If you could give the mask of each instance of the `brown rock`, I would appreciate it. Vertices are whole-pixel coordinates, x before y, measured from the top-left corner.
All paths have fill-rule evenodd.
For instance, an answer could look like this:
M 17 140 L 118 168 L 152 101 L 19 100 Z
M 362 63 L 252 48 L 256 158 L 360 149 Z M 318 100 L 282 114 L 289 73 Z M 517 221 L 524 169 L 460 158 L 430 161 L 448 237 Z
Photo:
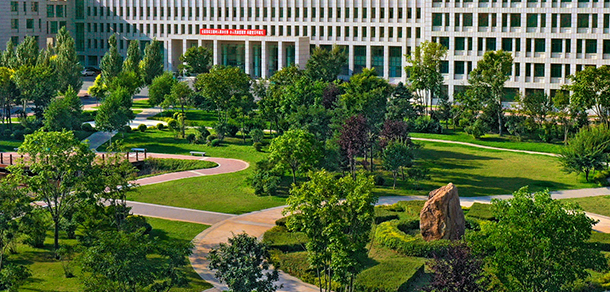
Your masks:
M 458 240 L 464 235 L 465 227 L 465 219 L 461 207 L 457 188 L 451 182 L 448 185 L 432 191 L 429 193 L 429 197 L 420 213 L 420 228 L 423 238 L 427 241 L 441 239 Z

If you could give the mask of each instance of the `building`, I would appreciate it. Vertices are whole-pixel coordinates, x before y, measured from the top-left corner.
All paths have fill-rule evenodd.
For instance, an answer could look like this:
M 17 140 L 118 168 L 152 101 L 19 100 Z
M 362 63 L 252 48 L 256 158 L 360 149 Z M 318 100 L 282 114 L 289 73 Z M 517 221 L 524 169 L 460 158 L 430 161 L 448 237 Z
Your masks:
M 74 35 L 81 60 L 87 66 L 97 66 L 107 48 L 107 39 L 114 32 L 119 36 L 119 51 L 125 55 L 129 40 L 138 39 L 143 45 L 155 38 L 163 43 L 166 69 L 177 70 L 180 55 L 190 46 L 209 46 L 214 52 L 214 64 L 238 66 L 253 77 L 269 77 L 280 68 L 293 64 L 303 67 L 308 58 L 311 46 L 330 47 L 334 45 L 342 46 L 349 54 L 348 65 L 343 68 L 342 77 L 346 78 L 361 71 L 364 67 L 374 67 L 379 74 L 393 83 L 405 80 L 406 55 L 421 42 L 427 40 L 439 42 L 449 48 L 447 58 L 442 67 L 449 92 L 460 91 L 467 83 L 467 75 L 487 50 L 503 50 L 512 52 L 516 62 L 507 85 L 507 95 L 541 89 L 551 94 L 566 82 L 566 77 L 587 66 L 598 66 L 610 63 L 610 2 L 577 0 L 481 0 L 431 1 L 409 0 L 120 0 L 70 0 L 67 8 L 58 9 L 65 1 L 38 0 L 13 0 L 2 9 L 0 13 L 11 10 L 10 19 L 1 13 L 1 27 L 19 27 L 0 33 L 0 44 L 10 37 L 19 38 L 30 33 L 50 38 L 57 26 L 68 25 Z M 36 2 L 39 8 L 47 11 L 41 15 L 21 14 L 22 8 L 33 11 Z M 67 24 L 63 18 L 65 14 L 70 16 Z M 31 18 L 35 23 L 32 31 Z

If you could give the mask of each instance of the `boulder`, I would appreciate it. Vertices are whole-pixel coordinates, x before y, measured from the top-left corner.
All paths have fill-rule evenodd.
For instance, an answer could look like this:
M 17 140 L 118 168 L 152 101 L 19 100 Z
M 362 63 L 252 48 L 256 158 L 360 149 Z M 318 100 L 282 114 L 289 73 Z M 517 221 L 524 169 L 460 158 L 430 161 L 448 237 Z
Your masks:
M 432 191 L 429 193 L 429 197 L 420 213 L 420 228 L 423 238 L 427 241 L 442 239 L 458 240 L 464 235 L 465 229 L 465 217 L 460 205 L 460 201 L 457 188 L 451 182 L 448 185 Z

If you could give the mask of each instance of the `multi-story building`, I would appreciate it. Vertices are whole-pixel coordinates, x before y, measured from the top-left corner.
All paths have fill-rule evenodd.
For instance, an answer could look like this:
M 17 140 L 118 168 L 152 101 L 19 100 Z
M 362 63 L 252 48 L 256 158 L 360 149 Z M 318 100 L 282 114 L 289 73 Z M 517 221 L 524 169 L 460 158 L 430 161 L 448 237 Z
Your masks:
M 74 15 L 70 15 L 71 11 L 70 3 L 65 0 L 4 0 L 0 2 L 0 49 L 4 49 L 7 42 L 11 39 L 14 44 L 21 42 L 27 36 L 33 36 L 38 40 L 39 46 L 43 48 L 53 43 L 55 35 L 61 27 L 66 26 L 71 30 L 71 21 Z
M 329 47 L 336 45 L 343 47 L 349 54 L 348 63 L 341 74 L 344 78 L 357 73 L 366 67 L 374 67 L 380 75 L 394 83 L 405 80 L 406 57 L 414 47 L 425 40 L 440 42 L 448 48 L 448 54 L 442 68 L 449 92 L 460 91 L 467 83 L 467 75 L 487 50 L 503 50 L 511 52 L 515 58 L 513 71 L 507 84 L 507 94 L 531 90 L 543 90 L 550 94 L 567 81 L 566 77 L 587 66 L 598 66 L 610 63 L 610 2 L 563 0 L 456 0 L 449 1 L 391 0 L 100 0 L 71 0 L 66 8 L 63 1 L 39 0 L 15 0 L 1 8 L 0 26 L 13 28 L 0 31 L 0 43 L 11 37 L 19 38 L 31 33 L 49 38 L 60 25 L 68 25 L 75 37 L 78 51 L 85 66 L 97 66 L 107 48 L 107 39 L 113 32 L 119 36 L 119 50 L 125 54 L 129 40 L 138 39 L 144 45 L 155 38 L 163 43 L 166 69 L 176 71 L 181 53 L 191 46 L 207 46 L 213 50 L 215 64 L 239 66 L 254 77 L 269 77 L 280 68 L 293 64 L 303 67 L 313 46 Z M 34 3 L 39 3 L 40 15 L 22 14 L 24 5 L 28 13 L 34 10 Z M 64 15 L 70 15 L 67 24 L 61 20 Z

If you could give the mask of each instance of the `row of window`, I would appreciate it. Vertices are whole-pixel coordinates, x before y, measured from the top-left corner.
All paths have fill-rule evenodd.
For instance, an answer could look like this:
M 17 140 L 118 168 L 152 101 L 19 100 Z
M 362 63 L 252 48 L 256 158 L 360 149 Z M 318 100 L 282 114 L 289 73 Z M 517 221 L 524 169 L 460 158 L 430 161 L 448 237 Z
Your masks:
M 530 53 L 544 53 L 548 52 L 546 46 L 548 41 L 550 41 L 550 53 L 572 53 L 572 39 L 549 39 L 538 38 L 534 39 L 526 37 L 524 51 Z M 522 51 L 521 42 L 522 38 L 501 38 L 501 48 L 497 38 L 477 38 L 477 51 L 494 51 L 500 49 L 509 52 L 518 52 Z M 576 49 L 576 53 L 595 54 L 599 53 L 610 54 L 610 40 L 603 40 L 602 47 L 602 51 L 598 53 L 598 40 L 594 39 L 575 39 Z M 473 37 L 454 37 L 455 51 L 473 50 Z M 433 37 L 432 40 L 441 44 L 451 50 L 450 37 Z
M 226 21 L 230 17 L 248 17 L 248 20 L 253 17 L 257 18 L 261 17 L 265 18 L 269 17 L 283 19 L 284 17 L 289 18 L 293 18 L 293 11 L 296 19 L 300 18 L 302 13 L 303 19 L 310 18 L 330 19 L 335 18 L 339 20 L 352 18 L 357 20 L 361 17 L 365 19 L 403 19 L 403 8 L 399 7 L 395 9 L 391 7 L 387 9 L 382 6 L 378 9 L 374 7 L 369 9 L 365 7 L 360 8 L 356 7 L 352 8 L 339 8 L 293 7 L 262 7 L 223 7 L 203 7 L 203 17 L 224 17 Z M 118 7 L 118 16 L 123 17 L 144 17 L 177 17 L 178 15 L 199 18 L 201 10 L 198 6 L 184 7 L 144 7 L 133 7 L 125 9 L 125 15 L 123 15 L 123 8 Z M 87 7 L 87 16 L 99 17 L 110 16 L 117 16 L 116 7 L 102 7 L 95 6 L 91 7 Z M 421 20 L 421 8 L 406 8 L 406 15 L 407 19 L 415 18 Z M 77 15 L 81 14 L 80 10 L 82 6 L 77 5 Z
M 39 12 L 39 2 L 34 1 L 29 3 L 30 11 L 33 14 L 38 14 Z M 19 2 L 15 1 L 11 1 L 10 5 L 12 14 L 19 14 Z M 27 15 L 28 11 L 28 6 L 26 2 L 22 2 L 23 11 L 24 15 Z
M 527 13 L 528 14 L 512 13 L 478 13 L 478 27 L 496 27 L 500 25 L 503 27 L 523 27 L 522 18 L 526 19 L 526 28 L 547 27 L 547 21 L 546 23 L 547 14 Z M 598 14 L 576 14 L 576 22 L 575 24 L 577 28 L 598 28 Z M 556 14 L 550 14 L 551 20 L 551 27 L 569 28 L 573 26 L 572 19 L 572 14 Z M 474 13 L 454 13 L 454 27 L 461 27 L 459 26 L 469 27 L 473 26 Z M 432 13 L 432 26 L 450 26 L 450 13 Z M 603 28 L 610 28 L 610 14 L 603 14 Z M 501 25 L 498 21 L 501 16 Z
M 65 5 L 47 5 L 47 17 L 50 18 L 62 18 L 67 17 L 67 6 Z
M 35 24 L 35 19 L 26 19 L 26 28 L 28 31 L 33 30 L 34 30 Z M 19 31 L 20 27 L 20 23 L 19 19 L 11 19 L 11 29 Z M 38 30 L 41 31 L 42 29 L 42 20 L 40 19 L 38 19 Z

